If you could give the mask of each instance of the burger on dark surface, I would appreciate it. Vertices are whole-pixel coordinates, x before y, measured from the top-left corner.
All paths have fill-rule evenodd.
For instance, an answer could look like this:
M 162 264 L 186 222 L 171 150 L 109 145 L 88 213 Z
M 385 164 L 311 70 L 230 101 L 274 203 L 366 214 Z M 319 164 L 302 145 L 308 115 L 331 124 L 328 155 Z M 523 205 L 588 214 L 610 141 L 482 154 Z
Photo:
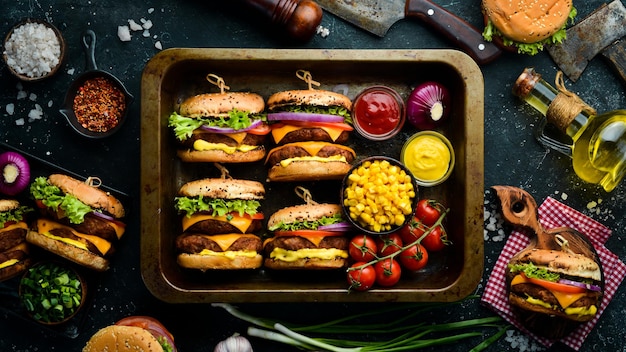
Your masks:
M 268 177 L 269 181 L 300 181 L 334 179 L 341 179 L 349 169 L 355 158 L 353 149 L 340 145 L 346 143 L 353 128 L 350 112 L 352 107 L 352 102 L 347 96 L 332 91 L 312 89 L 311 84 L 320 84 L 311 80 L 310 72 L 298 71 L 298 77 L 309 83 L 309 89 L 281 91 L 270 96 L 267 101 L 268 114 L 267 118 L 270 125 L 273 142 L 279 146 L 269 152 L 265 162 L 270 166 Z
M 519 315 L 524 326 L 536 334 L 550 338 L 560 338 L 568 334 L 582 323 L 592 320 L 596 315 L 600 305 L 603 287 L 603 276 L 601 266 L 598 258 L 560 250 L 528 248 L 522 251 L 512 258 L 509 264 L 507 272 L 507 283 L 509 287 L 509 301 L 514 311 Z
M 216 84 L 220 84 L 221 93 L 209 93 L 192 96 L 181 103 L 179 109 L 179 113 L 174 112 L 169 116 L 168 124 L 173 130 L 176 138 L 182 148 L 176 153 L 182 160 L 188 162 L 217 162 L 228 163 L 251 162 L 263 159 L 266 153 L 265 148 L 263 144 L 270 130 L 264 119 L 265 101 L 260 95 L 249 92 L 225 92 L 223 79 L 213 75 L 217 80 Z
M 179 189 L 179 196 L 175 200 L 175 209 L 182 214 L 182 234 L 176 238 L 176 247 L 179 252 L 177 259 L 179 265 L 186 268 L 205 270 L 210 269 L 248 269 L 257 268 L 262 265 L 262 240 L 253 233 L 261 230 L 264 216 L 260 208 L 260 201 L 264 198 L 265 190 L 262 184 L 255 181 L 224 178 L 207 178 L 186 183 Z
M 34 209 L 21 205 L 17 200 L 7 199 L 0 199 L 0 282 L 14 277 L 24 272 L 30 266 L 31 262 L 28 245 L 26 241 L 26 235 L 28 231 L 28 226 L 25 220 L 26 214 Z
M 271 215 L 267 224 L 268 230 L 273 233 L 273 237 L 266 239 L 264 243 L 265 267 L 273 269 L 333 269 L 345 267 L 347 263 L 349 239 L 345 236 L 349 228 L 343 217 L 341 206 L 337 204 L 319 203 L 309 203 L 280 209 Z
M 119 321 L 114 324 L 103 328 L 96 332 L 88 341 L 81 352 L 101 352 L 103 351 L 112 352 L 176 352 L 177 350 L 174 344 L 174 337 L 159 321 L 151 317 L 145 316 L 130 316 Z
M 571 0 L 521 0 L 517 1 L 503 0 L 482 0 L 482 11 L 485 17 L 486 24 L 483 34 L 485 40 L 499 43 L 503 46 L 511 48 L 522 54 L 536 55 L 545 45 L 561 43 L 566 37 L 565 29 L 568 21 L 573 22 L 577 13 Z
M 123 221 L 125 210 L 122 202 L 109 193 L 98 188 L 99 184 L 95 183 L 92 177 L 83 182 L 69 176 L 60 174 L 52 174 L 48 178 L 42 177 L 36 178 L 30 187 L 30 193 L 43 216 L 36 220 L 26 237 L 27 241 L 79 264 L 98 271 L 108 270 L 109 264 L 109 258 L 115 250 L 115 246 L 125 232 L 125 225 Z

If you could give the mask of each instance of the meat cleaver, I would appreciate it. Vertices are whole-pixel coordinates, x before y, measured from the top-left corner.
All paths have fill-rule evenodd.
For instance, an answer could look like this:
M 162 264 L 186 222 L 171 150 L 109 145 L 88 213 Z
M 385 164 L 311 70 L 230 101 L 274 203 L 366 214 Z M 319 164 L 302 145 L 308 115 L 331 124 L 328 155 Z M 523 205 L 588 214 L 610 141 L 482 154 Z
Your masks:
M 394 23 L 404 18 L 415 17 L 425 22 L 444 35 L 480 64 L 486 64 L 498 57 L 503 52 L 495 44 L 485 41 L 481 32 L 467 22 L 428 0 L 315 0 L 322 8 L 347 21 L 378 36 L 384 36 Z

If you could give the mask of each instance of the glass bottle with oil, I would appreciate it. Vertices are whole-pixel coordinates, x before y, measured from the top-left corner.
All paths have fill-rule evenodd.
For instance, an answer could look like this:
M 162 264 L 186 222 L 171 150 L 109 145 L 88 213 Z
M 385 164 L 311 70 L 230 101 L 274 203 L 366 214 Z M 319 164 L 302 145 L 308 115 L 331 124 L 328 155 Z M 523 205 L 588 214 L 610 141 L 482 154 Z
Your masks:
M 513 93 L 522 99 L 545 116 L 538 132 L 538 140 L 546 146 L 566 154 L 572 158 L 574 171 L 583 180 L 587 182 L 600 185 L 608 192 L 612 191 L 619 183 L 626 173 L 626 110 L 614 110 L 603 114 L 599 114 L 573 93 L 566 90 L 564 86 L 561 73 L 558 73 L 555 83 L 558 89 L 543 80 L 539 74 L 532 68 L 526 68 L 518 78 L 513 87 Z M 546 122 L 556 127 L 570 137 L 571 141 L 566 142 L 545 133 Z

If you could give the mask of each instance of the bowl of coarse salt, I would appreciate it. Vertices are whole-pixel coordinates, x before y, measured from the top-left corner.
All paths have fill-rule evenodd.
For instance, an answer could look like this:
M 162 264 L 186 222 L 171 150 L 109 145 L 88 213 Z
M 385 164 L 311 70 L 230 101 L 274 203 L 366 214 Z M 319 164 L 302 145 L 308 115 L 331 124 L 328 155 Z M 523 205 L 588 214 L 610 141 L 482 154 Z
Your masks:
M 10 72 L 19 79 L 25 81 L 37 81 L 54 75 L 59 69 L 62 64 L 66 48 L 66 44 L 61 32 L 53 25 L 43 20 L 37 19 L 26 19 L 16 24 L 9 32 L 5 38 L 3 49 L 3 58 Z

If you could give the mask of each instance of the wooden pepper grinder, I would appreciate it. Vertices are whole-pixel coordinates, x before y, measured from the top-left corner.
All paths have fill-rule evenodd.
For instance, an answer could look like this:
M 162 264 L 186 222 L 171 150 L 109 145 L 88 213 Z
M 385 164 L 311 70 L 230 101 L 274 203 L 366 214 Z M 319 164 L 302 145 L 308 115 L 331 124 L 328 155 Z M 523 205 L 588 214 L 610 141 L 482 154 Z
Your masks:
M 291 38 L 301 42 L 305 42 L 311 39 L 315 33 L 322 19 L 323 12 L 319 5 L 314 1 L 310 0 L 245 0 L 245 3 L 256 9 L 264 15 L 270 18 L 271 22 L 285 29 L 287 33 Z

